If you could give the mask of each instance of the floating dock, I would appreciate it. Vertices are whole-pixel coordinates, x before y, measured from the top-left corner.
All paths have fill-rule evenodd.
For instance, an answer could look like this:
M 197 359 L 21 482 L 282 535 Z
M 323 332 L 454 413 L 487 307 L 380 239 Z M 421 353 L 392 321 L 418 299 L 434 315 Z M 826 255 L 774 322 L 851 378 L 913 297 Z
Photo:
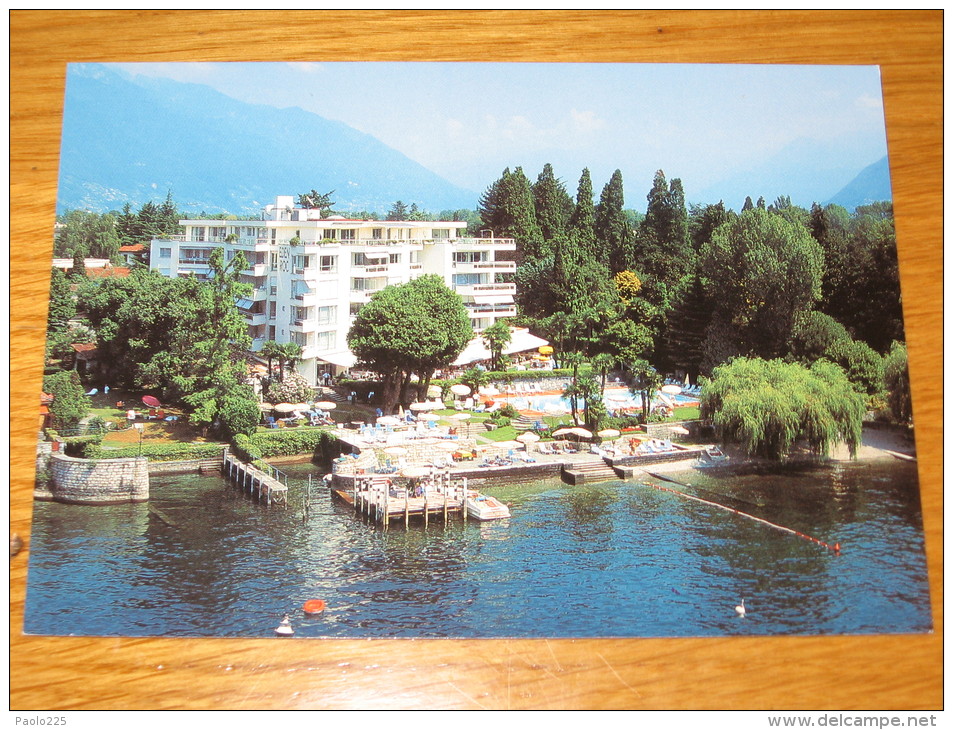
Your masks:
M 442 520 L 445 524 L 452 516 L 461 515 L 464 521 L 470 519 L 497 519 L 510 516 L 508 511 L 468 510 L 468 502 L 475 502 L 482 495 L 468 487 L 466 478 L 453 478 L 448 472 L 437 472 L 422 480 L 398 478 L 399 484 L 392 476 L 383 475 L 355 476 L 350 489 L 332 483 L 331 490 L 333 495 L 354 508 L 357 513 L 385 526 L 402 521 L 406 527 L 412 518 L 416 520 L 422 519 L 425 525 L 431 520 Z

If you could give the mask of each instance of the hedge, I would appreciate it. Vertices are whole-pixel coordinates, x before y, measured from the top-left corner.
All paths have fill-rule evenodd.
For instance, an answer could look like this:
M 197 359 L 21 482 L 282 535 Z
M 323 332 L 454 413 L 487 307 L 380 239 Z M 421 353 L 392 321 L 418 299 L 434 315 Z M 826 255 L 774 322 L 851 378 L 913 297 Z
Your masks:
M 144 457 L 148 457 L 151 461 L 162 462 L 220 458 L 225 445 L 219 443 L 197 444 L 180 443 L 162 444 L 145 444 L 137 445 L 114 449 L 88 448 L 84 458 L 98 459 Z
M 250 461 L 277 456 L 288 456 L 319 453 L 323 457 L 329 456 L 331 447 L 336 443 L 335 439 L 322 429 L 283 429 L 279 430 L 258 432 L 250 437 L 238 434 L 232 443 L 236 453 L 241 458 Z

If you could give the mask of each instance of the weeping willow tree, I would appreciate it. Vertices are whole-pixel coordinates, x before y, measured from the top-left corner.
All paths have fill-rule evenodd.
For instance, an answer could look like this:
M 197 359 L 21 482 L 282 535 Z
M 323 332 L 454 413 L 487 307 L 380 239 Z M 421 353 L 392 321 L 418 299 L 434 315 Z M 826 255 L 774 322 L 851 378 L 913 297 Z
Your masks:
M 778 460 L 785 459 L 799 442 L 804 442 L 812 453 L 827 456 L 835 444 L 845 441 L 853 457 L 860 443 L 865 404 L 863 396 L 856 391 L 841 368 L 825 360 L 819 360 L 809 367 L 777 360 L 738 358 L 716 368 L 710 381 L 704 385 L 702 400 L 702 417 L 711 419 L 723 440 L 740 444 L 748 454 Z

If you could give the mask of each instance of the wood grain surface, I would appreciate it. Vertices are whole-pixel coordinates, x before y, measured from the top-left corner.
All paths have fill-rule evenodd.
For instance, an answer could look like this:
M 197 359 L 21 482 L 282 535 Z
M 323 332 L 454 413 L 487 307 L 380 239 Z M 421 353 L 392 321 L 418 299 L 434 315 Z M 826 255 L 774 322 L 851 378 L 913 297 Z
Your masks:
M 13 710 L 354 708 L 927 710 L 942 708 L 942 69 L 942 11 L 218 11 L 14 11 L 10 13 L 11 141 L 11 528 L 28 547 L 11 561 L 10 704 Z M 913 392 L 935 632 L 931 635 L 633 640 L 332 640 L 292 641 L 26 637 L 21 634 L 26 581 L 38 395 L 40 388 L 65 68 L 70 61 L 174 61 L 281 60 L 542 61 L 833 64 L 879 64 L 882 73 Z

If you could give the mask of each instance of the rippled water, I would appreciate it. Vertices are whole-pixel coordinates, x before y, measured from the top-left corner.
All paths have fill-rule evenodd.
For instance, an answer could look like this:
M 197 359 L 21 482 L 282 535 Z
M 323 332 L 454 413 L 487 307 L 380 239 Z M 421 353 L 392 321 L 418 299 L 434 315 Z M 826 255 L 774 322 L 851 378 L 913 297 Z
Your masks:
M 692 486 L 685 491 L 842 546 L 840 555 L 767 525 L 633 481 L 571 487 L 555 481 L 490 490 L 511 505 L 512 519 L 488 523 L 438 522 L 385 529 L 366 523 L 316 485 L 310 515 L 302 510 L 310 465 L 292 467 L 292 501 L 288 509 L 260 507 L 214 477 L 181 476 L 152 479 L 152 504 L 178 524 L 173 528 L 149 513 L 147 505 L 92 507 L 36 503 L 31 543 L 25 631 L 38 634 L 208 636 L 270 636 L 283 614 L 290 613 L 297 637 L 562 637 L 885 633 L 928 632 L 931 623 L 915 465 L 898 461 L 767 471 L 748 469 L 696 470 L 676 477 Z M 310 598 L 324 598 L 329 608 L 318 618 L 304 617 L 300 606 Z M 740 619 L 733 608 L 743 597 L 749 614 Z

